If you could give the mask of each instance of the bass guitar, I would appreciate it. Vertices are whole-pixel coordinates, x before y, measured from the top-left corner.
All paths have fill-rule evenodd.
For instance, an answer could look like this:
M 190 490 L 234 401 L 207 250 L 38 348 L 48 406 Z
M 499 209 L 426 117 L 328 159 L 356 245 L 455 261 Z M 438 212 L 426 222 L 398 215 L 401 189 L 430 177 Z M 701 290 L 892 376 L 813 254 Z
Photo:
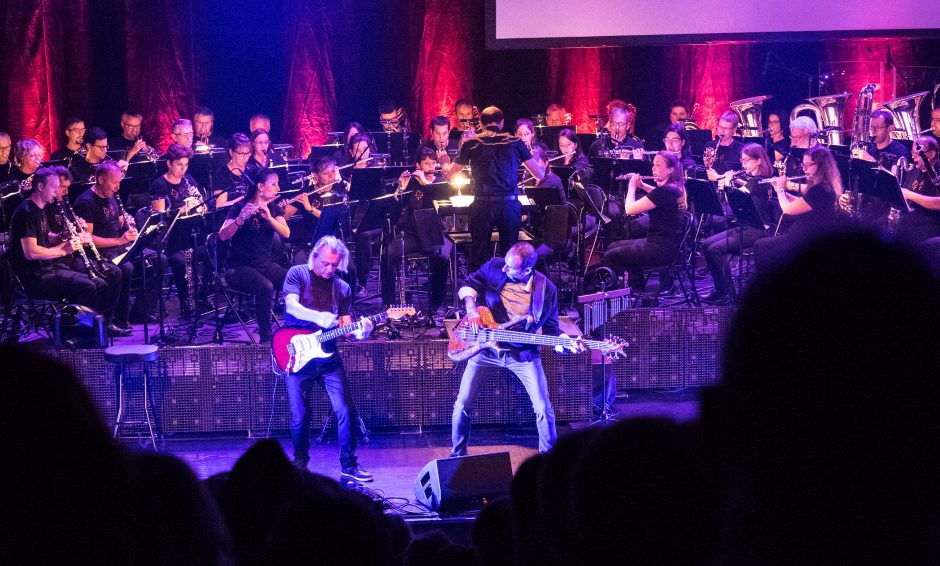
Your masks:
M 327 358 L 335 354 L 335 347 L 329 343 L 346 334 L 360 330 L 363 326 L 364 321 L 360 320 L 349 324 L 328 330 L 311 328 L 283 327 L 277 330 L 272 337 L 272 356 L 277 367 L 281 372 L 294 373 L 298 372 L 312 360 Z M 388 318 L 393 320 L 415 315 L 415 308 L 410 307 L 393 307 L 383 312 L 367 318 L 374 324 L 382 322 Z
M 476 307 L 482 324 L 477 330 L 473 329 L 468 317 L 464 317 L 454 328 L 448 346 L 448 357 L 455 362 L 462 362 L 480 353 L 486 348 L 499 354 L 508 350 L 498 345 L 502 342 L 571 347 L 574 342 L 573 338 L 545 335 L 508 329 L 526 320 L 527 317 L 521 317 L 502 324 L 496 322 L 489 307 Z M 583 340 L 584 345 L 590 349 L 600 351 L 611 357 L 624 356 L 625 342 L 615 337 L 605 341 Z

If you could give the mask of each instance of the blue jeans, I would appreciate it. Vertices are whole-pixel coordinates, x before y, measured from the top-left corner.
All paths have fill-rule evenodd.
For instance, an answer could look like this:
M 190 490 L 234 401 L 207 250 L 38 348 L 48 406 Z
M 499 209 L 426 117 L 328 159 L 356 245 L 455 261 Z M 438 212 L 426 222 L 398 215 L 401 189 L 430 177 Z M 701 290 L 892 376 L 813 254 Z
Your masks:
M 527 362 L 518 361 L 510 355 L 493 356 L 485 352 L 470 359 L 463 374 L 452 417 L 452 456 L 466 456 L 471 427 L 470 411 L 481 386 L 500 368 L 506 368 L 518 377 L 527 391 L 533 406 L 539 438 L 539 452 L 544 453 L 551 449 L 557 439 L 554 408 L 549 398 L 547 381 L 540 359 L 536 358 Z
M 348 382 L 342 362 L 338 359 L 339 353 L 323 361 L 313 360 L 299 374 L 286 374 L 285 379 L 291 414 L 291 433 L 295 460 L 308 461 L 309 457 L 310 418 L 307 401 L 310 390 L 316 382 L 321 380 L 330 398 L 331 404 L 337 418 L 337 427 L 340 450 L 340 461 L 343 468 L 354 467 L 357 463 L 356 453 L 357 439 L 351 428 L 351 424 L 355 409 Z

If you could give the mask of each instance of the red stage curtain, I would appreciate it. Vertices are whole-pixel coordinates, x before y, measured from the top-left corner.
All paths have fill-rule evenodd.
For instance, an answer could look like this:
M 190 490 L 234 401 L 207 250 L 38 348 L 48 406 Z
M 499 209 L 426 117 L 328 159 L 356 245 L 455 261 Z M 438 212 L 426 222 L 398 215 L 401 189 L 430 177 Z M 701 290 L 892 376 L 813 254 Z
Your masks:
M 332 46 L 330 35 L 329 10 L 324 6 L 311 6 L 306 2 L 295 0 L 286 11 L 291 17 L 287 25 L 291 59 L 284 116 L 285 138 L 294 145 L 295 154 L 305 156 L 309 154 L 310 146 L 325 143 L 327 133 L 334 127 L 336 108 L 335 84 L 330 62 Z
M 474 82 L 474 64 L 477 57 L 475 50 L 475 33 L 482 33 L 481 2 L 475 1 L 458 5 L 448 0 L 424 0 L 423 17 L 416 30 L 420 38 L 418 42 L 417 68 L 412 93 L 415 122 L 412 129 L 423 133 L 432 118 L 439 115 L 448 116 L 455 126 L 454 105 L 457 100 L 464 97 L 472 97 Z
M 45 147 L 47 157 L 63 142 L 64 130 L 63 120 L 70 115 L 88 118 L 90 110 L 90 80 L 91 64 L 90 49 L 85 39 L 89 31 L 88 0 L 43 0 L 38 2 L 8 2 L 0 10 L 0 24 L 6 35 L 0 66 L 0 123 L 7 127 L 14 141 L 23 138 L 35 138 Z
M 609 101 L 616 97 L 614 79 L 623 66 L 623 50 L 616 48 L 578 48 L 574 49 L 552 49 L 548 51 L 547 86 L 548 101 L 563 105 L 572 116 L 572 124 L 577 126 L 580 132 L 595 132 L 595 122 L 588 116 L 594 114 L 604 114 L 604 108 Z
M 665 58 L 666 68 L 674 69 L 675 84 L 666 86 L 666 93 L 674 93 L 674 98 L 686 101 L 689 105 L 699 104 L 694 117 L 700 128 L 714 130 L 719 116 L 732 101 L 761 94 L 752 91 L 756 88 L 750 68 L 751 48 L 750 44 L 715 44 L 713 45 L 688 45 L 668 48 Z
M 125 24 L 127 60 L 128 107 L 142 112 L 144 137 L 154 140 L 159 148 L 164 149 L 171 144 L 171 124 L 179 118 L 191 119 L 195 108 L 196 89 L 193 47 L 193 0 L 172 0 L 165 2 L 144 2 L 137 0 L 125 0 Z

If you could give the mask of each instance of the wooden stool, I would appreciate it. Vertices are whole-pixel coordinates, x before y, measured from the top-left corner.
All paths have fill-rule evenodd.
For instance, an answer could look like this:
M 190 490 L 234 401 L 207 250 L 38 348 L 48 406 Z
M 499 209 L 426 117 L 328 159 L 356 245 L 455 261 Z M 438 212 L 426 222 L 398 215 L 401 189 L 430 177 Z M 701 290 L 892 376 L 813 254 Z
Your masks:
M 151 443 L 155 451 L 157 450 L 153 424 L 150 412 L 152 405 L 150 394 L 150 363 L 156 362 L 159 357 L 159 350 L 157 345 L 123 345 L 106 348 L 104 354 L 105 360 L 115 364 L 115 379 L 117 390 L 118 409 L 112 437 L 117 438 L 121 425 L 130 423 L 123 423 L 124 411 L 124 386 L 125 368 L 127 364 L 138 363 L 143 364 L 143 381 L 144 407 Z

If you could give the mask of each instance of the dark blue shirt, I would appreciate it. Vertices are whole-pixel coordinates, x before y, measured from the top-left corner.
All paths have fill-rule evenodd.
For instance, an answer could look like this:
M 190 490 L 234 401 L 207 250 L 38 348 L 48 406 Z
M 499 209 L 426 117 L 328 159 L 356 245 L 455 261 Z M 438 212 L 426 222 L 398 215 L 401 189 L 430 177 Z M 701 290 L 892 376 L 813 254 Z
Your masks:
M 349 315 L 352 298 L 350 286 L 344 281 L 336 277 L 327 279 L 314 275 L 306 264 L 292 266 L 286 276 L 283 288 L 283 296 L 294 294 L 298 296 L 299 302 L 304 307 L 319 311 L 330 312 L 338 316 Z M 286 327 L 319 328 L 315 323 L 294 317 L 291 313 L 285 311 L 284 318 Z
M 461 165 L 470 165 L 474 184 L 474 197 L 505 197 L 517 194 L 517 173 L 521 164 L 532 157 L 530 152 L 521 139 L 499 131 L 496 127 L 488 126 L 484 132 L 465 141 L 454 161 Z

